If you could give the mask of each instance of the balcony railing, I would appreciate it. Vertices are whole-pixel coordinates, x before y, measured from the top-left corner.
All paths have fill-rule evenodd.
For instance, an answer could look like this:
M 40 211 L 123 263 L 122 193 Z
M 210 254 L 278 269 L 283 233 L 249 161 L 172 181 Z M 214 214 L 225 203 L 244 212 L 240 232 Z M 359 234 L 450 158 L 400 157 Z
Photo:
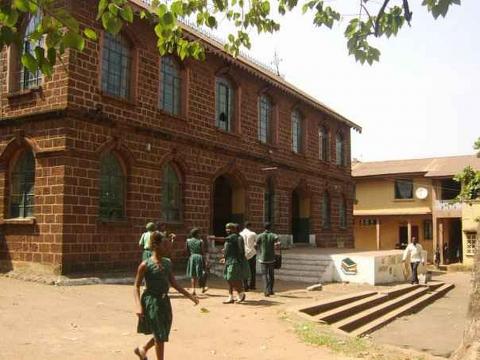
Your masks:
M 457 214 L 460 215 L 462 210 L 462 204 L 459 202 L 455 202 L 451 200 L 436 200 L 433 205 L 434 209 L 434 211 L 438 212 L 447 213 Z

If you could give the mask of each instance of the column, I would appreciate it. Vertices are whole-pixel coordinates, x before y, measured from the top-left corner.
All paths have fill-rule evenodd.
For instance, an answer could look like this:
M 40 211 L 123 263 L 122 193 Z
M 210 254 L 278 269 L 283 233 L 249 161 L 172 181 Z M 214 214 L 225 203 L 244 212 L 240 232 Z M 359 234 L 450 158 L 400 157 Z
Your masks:
M 381 248 L 380 231 L 380 220 L 378 217 L 376 220 L 376 240 L 377 250 L 380 250 Z
M 445 264 L 444 254 L 443 253 L 444 237 L 443 220 L 440 220 L 438 225 L 439 227 L 438 231 L 439 239 L 440 252 L 441 256 L 440 258 L 441 260 L 441 264 Z
M 411 221 L 412 220 L 408 219 L 407 232 L 408 230 L 408 243 L 411 243 L 412 229 Z

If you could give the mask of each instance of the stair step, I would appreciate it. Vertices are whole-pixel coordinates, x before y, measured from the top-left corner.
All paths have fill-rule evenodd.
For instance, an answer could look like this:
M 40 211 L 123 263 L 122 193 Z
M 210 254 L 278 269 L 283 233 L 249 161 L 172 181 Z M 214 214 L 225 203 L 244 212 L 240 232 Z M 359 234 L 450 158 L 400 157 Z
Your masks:
M 306 270 L 325 270 L 328 266 L 329 265 L 317 264 L 284 264 L 282 260 L 282 268 L 279 270 L 287 269 Z
M 443 284 L 434 291 L 430 293 L 427 293 L 412 301 L 364 325 L 352 331 L 350 335 L 358 336 L 362 336 L 372 332 L 376 330 L 394 320 L 399 317 L 418 310 L 426 305 L 431 302 L 442 296 L 455 286 L 452 284 Z
M 355 301 L 376 295 L 377 295 L 377 291 L 364 291 L 359 293 L 344 295 L 329 299 L 327 299 L 308 305 L 304 305 L 298 308 L 297 310 L 312 316 L 314 316 L 318 314 Z
M 320 278 L 323 274 L 325 272 L 321 269 L 317 269 L 313 271 L 311 270 L 304 270 L 286 269 L 283 269 L 276 271 L 276 275 L 299 276 L 316 277 Z
M 350 332 L 379 317 L 427 293 L 428 289 L 425 287 L 418 287 L 407 293 L 388 301 L 361 312 L 335 323 L 335 326 L 344 331 Z
M 433 291 L 441 287 L 446 284 L 444 282 L 436 281 L 432 281 L 434 282 L 429 282 L 427 285 L 430 291 Z
M 419 285 L 401 285 L 394 288 L 383 291 L 373 296 L 361 299 L 344 305 L 322 313 L 314 317 L 315 321 L 325 322 L 330 324 L 351 316 L 359 312 L 385 302 L 409 292 L 410 292 L 419 287 Z
M 321 322 L 325 322 L 329 324 L 336 322 L 352 315 L 367 308 L 377 305 L 388 300 L 388 294 L 377 294 L 372 296 L 355 301 L 319 314 L 313 317 L 313 320 Z
M 309 284 L 315 284 L 320 282 L 320 277 L 305 276 L 289 275 L 275 275 L 275 279 L 277 280 L 293 282 L 299 282 Z
M 405 285 L 400 285 L 393 288 L 381 291 L 379 293 L 388 295 L 389 299 L 392 299 L 400 296 L 412 291 L 422 286 L 418 285 L 404 284 Z

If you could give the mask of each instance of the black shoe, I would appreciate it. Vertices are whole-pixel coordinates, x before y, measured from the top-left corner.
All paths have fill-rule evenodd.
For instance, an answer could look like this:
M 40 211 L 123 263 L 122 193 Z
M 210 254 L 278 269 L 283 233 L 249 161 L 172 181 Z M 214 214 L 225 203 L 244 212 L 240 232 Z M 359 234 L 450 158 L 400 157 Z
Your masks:
M 268 293 L 264 293 L 265 298 L 266 297 L 269 297 L 271 295 Z

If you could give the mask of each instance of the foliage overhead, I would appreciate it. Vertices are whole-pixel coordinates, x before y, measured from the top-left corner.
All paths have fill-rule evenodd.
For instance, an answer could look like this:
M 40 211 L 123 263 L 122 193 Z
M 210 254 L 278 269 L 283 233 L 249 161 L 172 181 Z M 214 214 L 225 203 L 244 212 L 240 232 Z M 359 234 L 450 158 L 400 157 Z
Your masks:
M 272 33 L 280 29 L 278 18 L 286 15 L 298 7 L 302 10 L 304 15 L 310 17 L 315 26 L 331 28 L 343 18 L 331 1 L 315 0 L 278 0 L 274 1 L 266 0 L 135 0 L 137 4 L 128 0 L 99 0 L 97 19 L 104 29 L 114 34 L 119 33 L 124 25 L 132 22 L 137 18 L 148 20 L 154 24 L 158 50 L 161 55 L 175 53 L 181 58 L 192 57 L 196 59 L 204 59 L 204 50 L 199 42 L 187 39 L 183 33 L 182 19 L 192 21 L 198 26 L 213 29 L 217 28 L 220 20 L 228 22 L 235 29 L 228 35 L 225 49 L 236 56 L 242 47 L 251 48 L 249 33 L 253 30 L 259 33 Z M 27 39 L 36 46 L 33 50 L 22 54 L 22 62 L 31 72 L 39 68 L 45 75 L 50 76 L 57 59 L 68 49 L 83 51 L 87 40 L 96 41 L 98 36 L 95 30 L 81 26 L 79 21 L 69 11 L 65 1 L 45 0 L 7 0 L 0 3 L 0 48 L 16 43 L 20 49 L 23 40 L 22 26 L 27 15 L 41 14 L 42 19 Z M 368 42 L 373 37 L 389 37 L 397 35 L 398 31 L 406 24 L 410 25 L 412 18 L 408 0 L 381 0 L 380 2 L 368 0 L 359 0 L 359 14 L 350 20 L 344 32 L 349 53 L 358 61 L 371 64 L 379 59 L 380 51 Z M 452 5 L 460 5 L 461 0 L 423 0 L 422 5 L 436 18 L 445 16 Z M 137 3 L 144 3 L 143 8 Z
M 480 171 L 475 171 L 470 165 L 461 172 L 461 173 L 456 175 L 454 179 L 462 184 L 461 193 L 457 196 L 457 200 L 467 202 L 476 199 L 480 198 Z M 474 149 L 477 150 L 477 156 L 480 157 L 480 138 L 478 138 L 474 145 Z

